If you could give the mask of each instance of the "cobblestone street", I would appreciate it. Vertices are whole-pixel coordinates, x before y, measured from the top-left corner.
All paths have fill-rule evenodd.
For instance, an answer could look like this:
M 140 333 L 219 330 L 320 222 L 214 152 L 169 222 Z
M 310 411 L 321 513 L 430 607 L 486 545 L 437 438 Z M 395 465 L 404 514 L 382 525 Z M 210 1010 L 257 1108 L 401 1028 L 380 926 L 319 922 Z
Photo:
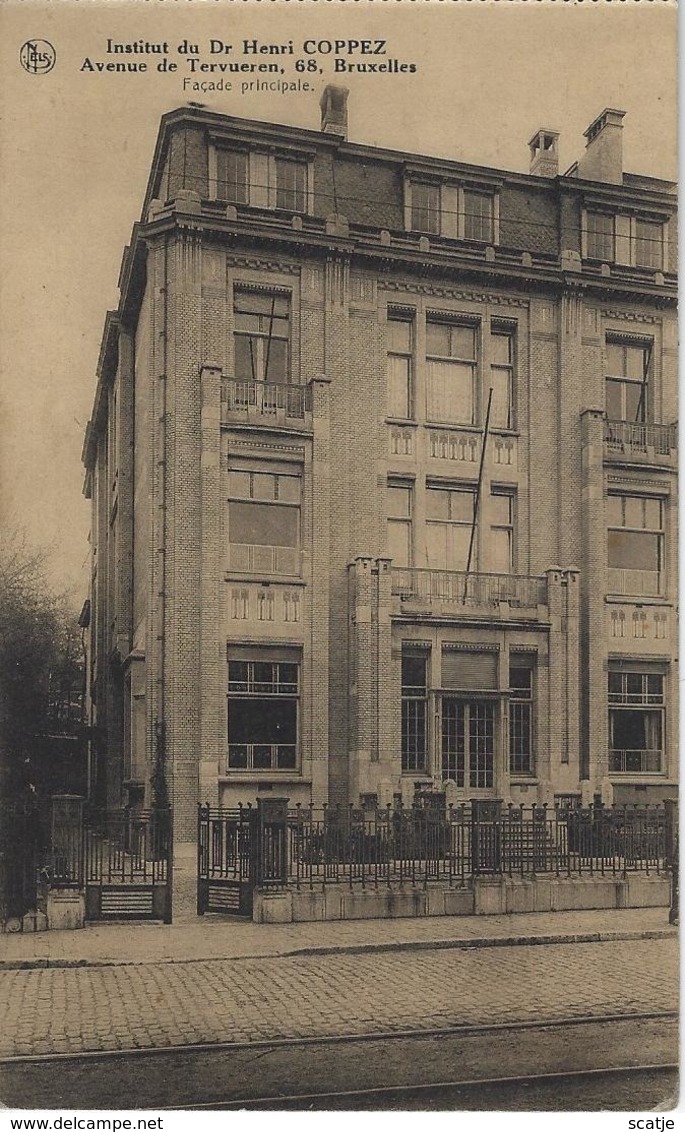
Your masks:
M 463 1025 L 670 1010 L 677 1006 L 677 944 L 674 938 L 473 950 L 433 950 L 206 961 L 67 969 L 10 970 L 0 973 L 0 1010 L 3 1020 L 0 1051 L 2 1057 L 120 1049 L 159 1048 L 183 1044 L 233 1042 L 423 1030 Z

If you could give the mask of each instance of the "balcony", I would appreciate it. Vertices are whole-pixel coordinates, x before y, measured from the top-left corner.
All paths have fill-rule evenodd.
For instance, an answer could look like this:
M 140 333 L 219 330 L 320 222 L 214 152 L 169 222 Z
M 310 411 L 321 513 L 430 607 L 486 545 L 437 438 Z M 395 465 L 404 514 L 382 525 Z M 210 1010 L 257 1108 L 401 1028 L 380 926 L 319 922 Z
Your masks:
M 657 571 L 610 567 L 607 572 L 607 593 L 612 594 L 639 597 L 659 597 L 664 595 L 664 574 Z
M 619 462 L 642 463 L 675 466 L 677 458 L 677 424 L 650 424 L 635 422 L 606 420 L 604 435 L 605 454 L 607 459 Z
M 609 750 L 609 774 L 656 774 L 661 773 L 662 751 L 653 749 L 647 750 L 632 749 L 634 750 L 613 749 Z
M 477 573 L 467 575 L 463 572 L 394 567 L 392 571 L 392 594 L 399 599 L 401 612 L 413 612 L 416 607 L 432 607 L 431 611 L 440 612 L 441 607 L 449 607 L 450 612 L 478 612 L 491 614 L 503 605 L 515 610 L 524 611 L 529 615 L 547 604 L 547 579 L 543 577 Z
M 222 382 L 221 398 L 222 404 L 222 424 L 239 422 L 261 427 L 268 426 L 294 428 L 300 431 L 312 431 L 312 391 L 310 386 L 238 380 L 224 378 Z

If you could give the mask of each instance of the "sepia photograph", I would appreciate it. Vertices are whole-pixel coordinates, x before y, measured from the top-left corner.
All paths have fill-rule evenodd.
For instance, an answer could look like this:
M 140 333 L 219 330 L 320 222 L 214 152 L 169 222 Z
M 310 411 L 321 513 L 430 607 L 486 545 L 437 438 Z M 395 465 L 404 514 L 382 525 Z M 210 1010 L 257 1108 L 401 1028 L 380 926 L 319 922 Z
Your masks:
M 614 1127 L 669 1130 L 678 1101 L 678 622 L 677 15 L 675 3 L 315 0 L 0 0 L 0 1127 L 8 1129 L 176 1129 L 226 1113 L 458 1113 L 501 1123 L 503 1114 L 589 1113 Z

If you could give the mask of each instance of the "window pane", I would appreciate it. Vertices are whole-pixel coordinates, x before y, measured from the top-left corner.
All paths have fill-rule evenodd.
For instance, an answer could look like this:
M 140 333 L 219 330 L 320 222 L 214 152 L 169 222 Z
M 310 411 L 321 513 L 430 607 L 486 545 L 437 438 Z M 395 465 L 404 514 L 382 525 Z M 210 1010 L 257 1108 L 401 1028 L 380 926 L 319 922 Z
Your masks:
M 387 324 L 388 338 L 388 349 L 391 352 L 402 353 L 411 353 L 411 321 L 402 319 L 389 319 Z
M 228 766 L 232 769 L 246 769 L 248 764 L 248 755 L 247 746 L 243 745 L 237 745 L 232 742 L 229 746 L 229 751 Z
M 492 560 L 491 564 L 493 573 L 510 573 L 512 568 L 511 531 L 496 528 L 491 530 L 491 534 L 490 551 Z
M 388 553 L 394 565 L 400 567 L 407 567 L 411 565 L 411 525 L 407 522 L 390 521 L 388 523 Z
M 464 234 L 467 239 L 486 241 L 492 241 L 492 230 L 493 198 L 489 194 L 475 193 L 466 191 L 464 195 L 465 216 L 464 221 Z
M 388 492 L 388 514 L 390 518 L 409 518 L 411 513 L 411 489 L 407 487 L 389 485 L 387 490 Z
M 426 326 L 426 347 L 427 355 L 445 357 L 449 356 L 450 350 L 450 328 L 448 324 L 436 322 L 427 321 Z
M 454 490 L 449 492 L 450 504 L 450 518 L 455 521 L 471 524 L 473 520 L 475 501 L 475 496 L 472 491 L 464 490 Z
M 279 500 L 290 502 L 300 502 L 300 478 L 295 476 L 283 475 L 278 475 L 278 496 Z
M 235 376 L 237 380 L 250 381 L 258 380 L 257 367 L 257 358 L 252 339 L 246 335 L 236 334 L 234 338 L 235 354 Z
M 271 337 L 263 343 L 264 359 L 264 380 L 276 383 L 287 383 L 288 377 L 288 342 L 280 338 Z
M 414 182 L 411 190 L 412 208 L 412 228 L 416 230 L 438 235 L 440 229 L 439 216 L 439 186 L 424 184 Z
M 434 421 L 473 424 L 473 367 L 464 363 L 430 361 L 427 366 L 428 374 L 428 391 L 429 417 Z
M 425 692 L 426 688 L 426 675 L 427 665 L 426 658 L 422 656 L 403 655 L 401 664 L 402 680 L 402 687 L 404 691 L 410 689 L 414 691 Z
M 229 470 L 229 495 L 243 498 L 250 498 L 251 494 L 251 477 L 249 472 Z
M 253 496 L 255 499 L 272 500 L 275 494 L 275 487 L 276 477 L 270 474 L 253 473 Z
M 299 527 L 299 508 L 253 503 L 229 503 L 229 526 L 230 542 L 234 543 L 266 546 L 295 547 L 299 545 L 298 533 Z
M 470 526 L 455 525 L 451 529 L 451 546 L 448 552 L 447 570 L 462 571 L 466 569 L 471 532 Z
M 618 527 L 623 525 L 623 502 L 622 497 L 614 495 L 609 495 L 607 499 L 607 517 L 608 525 L 614 527 Z
M 655 269 L 660 269 L 662 265 L 662 228 L 660 224 L 642 221 L 638 220 L 636 224 L 636 262 L 638 266 L 651 267 Z
M 627 376 L 635 380 L 642 382 L 645 375 L 645 350 L 641 347 L 625 346 L 626 362 L 625 372 Z
M 608 537 L 608 561 L 611 568 L 642 570 L 658 572 L 660 568 L 660 541 L 659 536 L 643 532 L 615 531 L 610 531 Z
M 410 359 L 391 355 L 387 358 L 388 366 L 388 414 L 392 417 L 407 419 L 411 415 L 410 392 Z
M 432 519 L 447 520 L 450 514 L 449 507 L 449 492 L 443 489 L 429 488 L 426 493 L 427 518 Z
M 511 666 L 510 673 L 509 685 L 511 689 L 527 693 L 531 693 L 532 683 L 532 670 L 530 667 L 522 668 Z
M 512 497 L 508 494 L 502 494 L 493 492 L 491 496 L 491 504 L 490 509 L 492 525 L 498 526 L 509 525 L 512 520 Z
M 493 364 L 500 365 L 510 365 L 512 360 L 511 341 L 511 334 L 493 333 L 491 336 L 491 357 Z
M 638 528 L 642 529 L 644 526 L 644 503 L 643 499 L 629 496 L 624 496 L 624 516 L 625 514 L 624 526 L 632 528 Z
M 614 260 L 614 220 L 613 216 L 597 213 L 587 213 L 587 252 L 589 257 L 609 261 Z
M 606 382 L 606 409 L 607 415 L 610 420 L 619 421 L 626 419 L 624 416 L 623 396 L 624 382 L 608 379 Z
M 441 570 L 447 569 L 447 540 L 446 542 L 447 528 L 443 524 L 437 523 L 428 523 L 426 527 L 426 549 L 429 568 Z
M 236 690 L 247 690 L 248 682 L 248 666 L 247 662 L 243 662 L 229 661 L 228 669 L 229 673 L 229 685 Z
M 651 702 L 655 702 L 663 699 L 663 676 L 659 674 L 650 675 L 647 675 L 647 692 Z
M 651 530 L 661 530 L 662 526 L 661 505 L 661 500 L 646 498 L 644 501 L 645 517 L 645 528 Z
M 247 185 L 247 177 L 248 159 L 246 154 L 227 151 L 217 151 L 217 188 L 216 195 L 218 199 L 243 204 L 248 202 Z
M 631 382 L 624 385 L 625 407 L 625 415 L 620 418 L 632 422 L 643 422 L 645 417 L 646 387 L 641 383 Z
M 606 349 L 607 371 L 609 375 L 618 376 L 623 376 L 625 371 L 624 360 L 624 354 L 625 348 L 620 344 L 611 342 L 607 342 Z
M 279 687 L 283 690 L 289 690 L 296 691 L 298 684 L 298 673 L 299 669 L 297 664 L 283 663 L 278 664 L 278 675 Z
M 608 675 L 608 684 L 610 696 L 615 697 L 621 696 L 623 687 L 622 676 L 621 672 L 610 671 Z
M 452 357 L 464 359 L 475 359 L 476 349 L 476 333 L 474 327 L 459 325 L 453 325 L 450 327 L 451 333 L 451 346 L 450 353 Z
M 295 744 L 288 746 L 278 746 L 277 751 L 277 765 L 278 769 L 294 769 L 296 766 L 296 760 L 297 752 Z

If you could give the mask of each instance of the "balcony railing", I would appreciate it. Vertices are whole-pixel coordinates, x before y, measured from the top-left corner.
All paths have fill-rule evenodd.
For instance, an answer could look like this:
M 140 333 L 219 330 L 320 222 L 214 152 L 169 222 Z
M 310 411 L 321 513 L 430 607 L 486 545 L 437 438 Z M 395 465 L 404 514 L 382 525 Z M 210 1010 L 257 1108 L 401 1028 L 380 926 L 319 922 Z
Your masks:
M 222 400 L 228 411 L 274 417 L 280 415 L 303 420 L 306 412 L 311 412 L 311 390 L 310 386 L 280 384 L 257 381 L 226 379 L 222 384 Z
M 300 573 L 300 553 L 297 548 L 248 544 L 230 543 L 229 565 L 231 571 L 253 574 L 279 574 L 297 577 Z
M 650 596 L 657 597 L 663 595 L 663 585 L 664 577 L 662 573 L 655 571 L 621 568 L 608 568 L 608 592 L 612 594 L 639 596 Z
M 515 608 L 532 609 L 547 603 L 547 580 L 542 577 L 477 573 L 467 575 L 461 572 L 395 567 L 392 572 L 392 592 L 402 600 L 424 603 L 449 604 L 483 608 L 494 607 L 505 601 Z
M 646 455 L 650 450 L 656 455 L 667 456 L 677 449 L 677 426 L 673 424 L 650 424 L 635 422 L 606 420 L 605 425 L 605 443 L 609 451 L 629 455 Z
M 662 754 L 660 750 L 620 749 L 610 749 L 609 754 L 609 773 L 631 773 L 640 774 L 661 772 Z

